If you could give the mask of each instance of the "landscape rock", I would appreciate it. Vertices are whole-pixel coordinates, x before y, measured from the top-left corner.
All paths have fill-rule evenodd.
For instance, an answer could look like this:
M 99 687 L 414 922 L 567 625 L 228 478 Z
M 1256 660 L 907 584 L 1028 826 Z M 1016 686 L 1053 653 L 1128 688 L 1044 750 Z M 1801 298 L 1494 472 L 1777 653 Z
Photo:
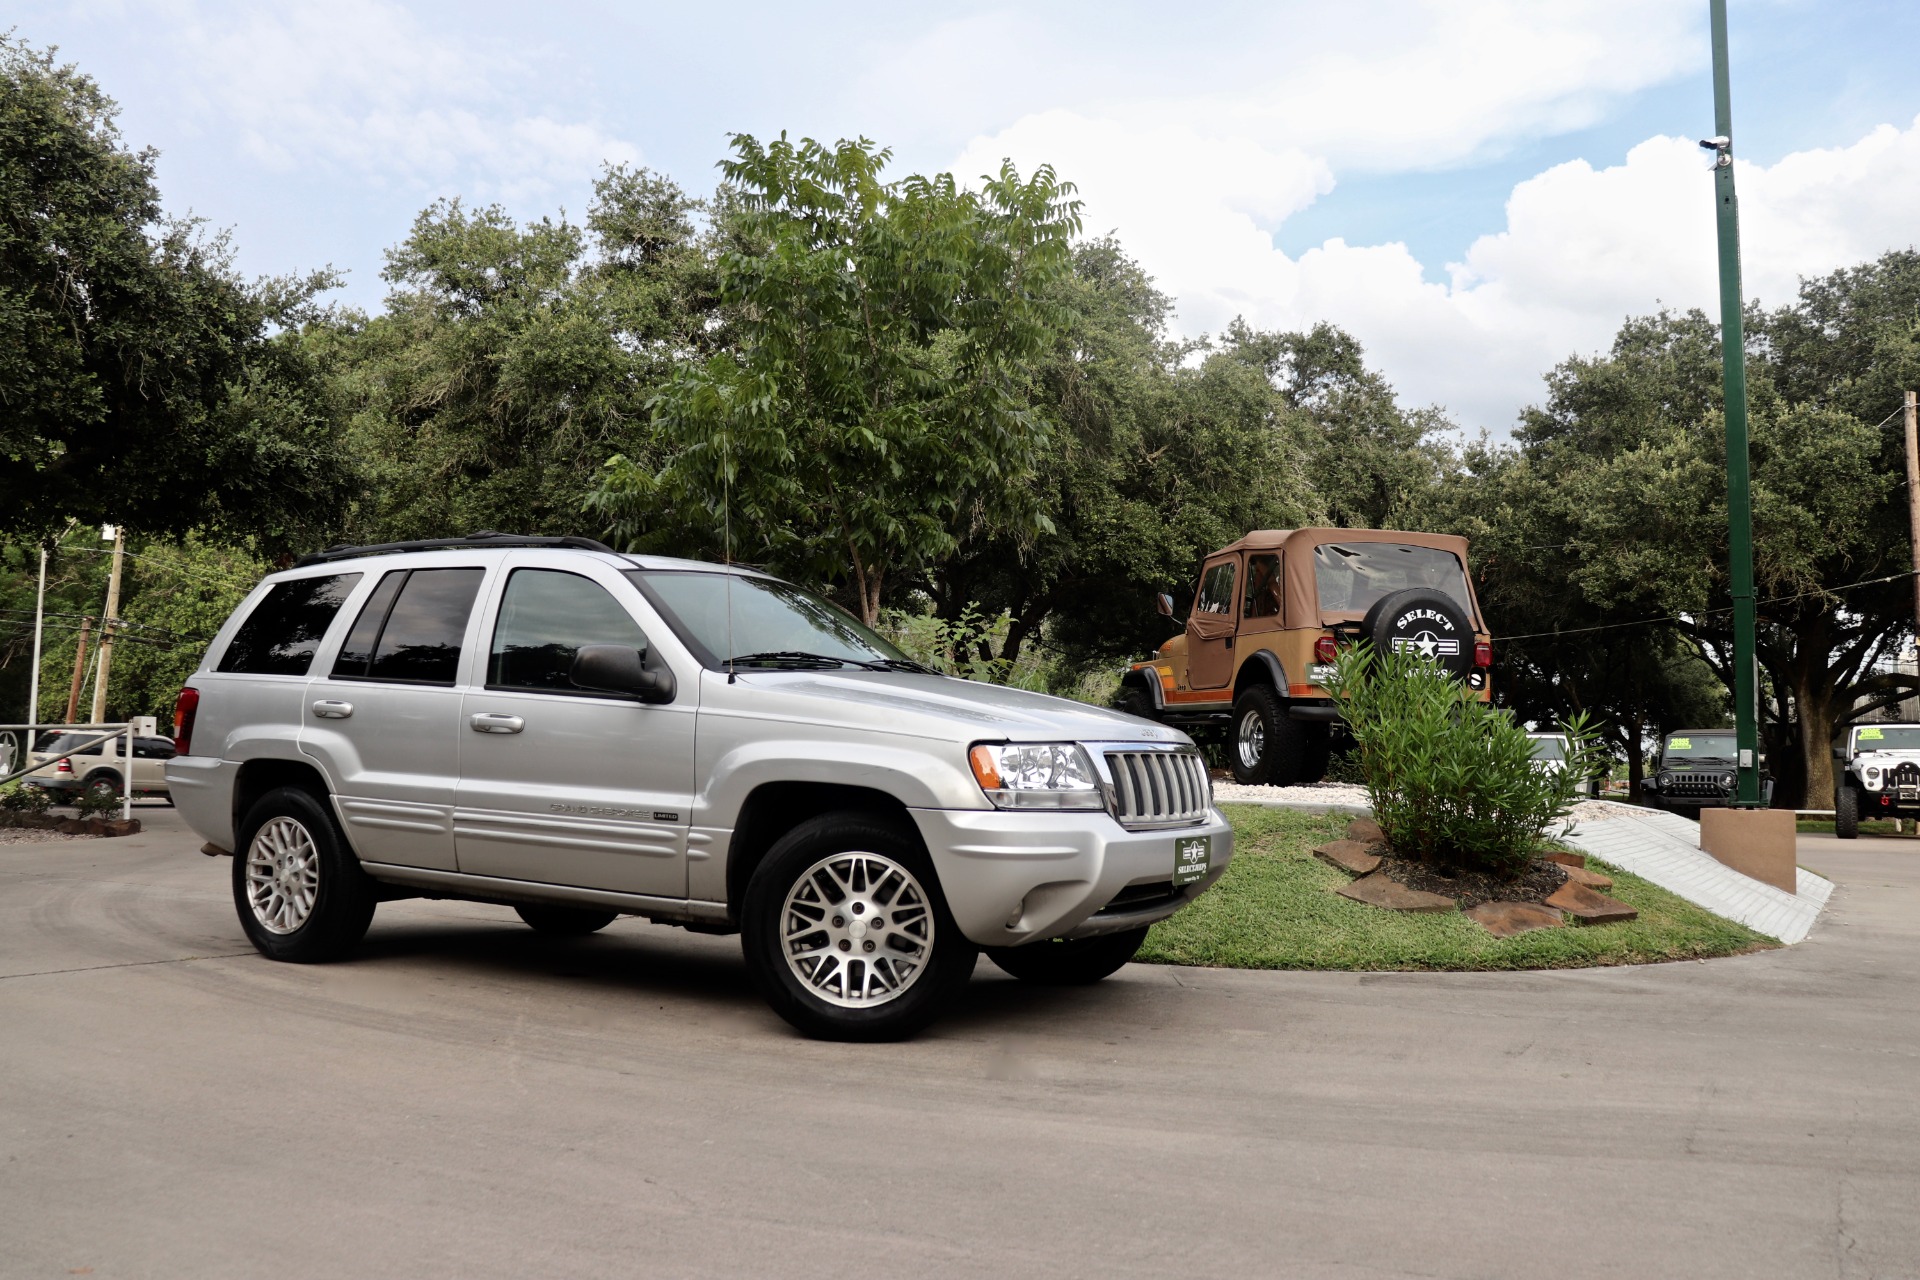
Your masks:
M 1372 818 L 1356 818 L 1347 826 L 1346 839 L 1366 845 L 1387 843 L 1384 832 Z
M 1464 912 L 1496 937 L 1505 938 L 1536 929 L 1559 927 L 1564 923 L 1561 910 L 1539 904 L 1507 901 L 1488 901 L 1476 905 Z
M 1558 908 L 1581 924 L 1599 924 L 1629 921 L 1637 918 L 1637 910 L 1585 885 L 1570 881 L 1545 900 L 1547 905 Z
M 1541 859 L 1558 863 L 1571 867 L 1585 867 L 1585 855 L 1578 852 L 1544 851 L 1536 855 Z
M 1613 882 L 1609 876 L 1578 866 L 1565 865 L 1564 869 L 1569 882 L 1581 884 L 1594 889 L 1603 889 L 1611 887 Z
M 1455 910 L 1457 903 L 1451 898 L 1404 886 L 1380 871 L 1376 871 L 1336 890 L 1343 897 L 1385 909 L 1412 912 L 1443 912 Z
M 1356 876 L 1365 876 L 1377 870 L 1382 858 L 1368 849 L 1367 845 L 1353 839 L 1341 839 L 1317 846 L 1313 851 L 1317 857 Z

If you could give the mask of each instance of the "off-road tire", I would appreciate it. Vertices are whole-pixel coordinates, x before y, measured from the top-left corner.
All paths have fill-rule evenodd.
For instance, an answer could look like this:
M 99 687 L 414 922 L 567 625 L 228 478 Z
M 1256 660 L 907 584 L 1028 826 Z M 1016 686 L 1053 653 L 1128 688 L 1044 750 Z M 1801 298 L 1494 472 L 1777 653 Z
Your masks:
M 1008 948 L 988 948 L 985 953 L 994 964 L 1013 977 L 1030 984 L 1054 986 L 1088 985 L 1099 981 L 1117 971 L 1132 959 L 1147 936 L 1148 928 L 1143 927 L 1123 932 L 1081 939 L 1054 939 Z
M 1312 785 L 1320 783 L 1324 779 L 1330 764 L 1332 752 L 1331 742 L 1332 736 L 1330 726 L 1306 724 L 1299 726 L 1303 732 L 1304 744 L 1299 772 L 1296 780 L 1298 785 Z
M 1382 597 L 1369 608 L 1362 621 L 1362 633 L 1377 653 L 1395 652 L 1399 645 L 1413 645 L 1416 636 L 1425 635 L 1437 645 L 1452 645 L 1451 654 L 1437 650 L 1428 656 L 1435 665 L 1456 679 L 1466 679 L 1473 670 L 1475 636 L 1467 612 L 1445 592 L 1430 588 L 1405 588 Z
M 1292 720 L 1276 691 L 1269 685 L 1254 685 L 1235 700 L 1226 749 L 1233 780 L 1245 785 L 1293 786 L 1302 777 L 1308 743 L 1304 726 Z M 1248 717 L 1258 717 L 1258 734 L 1254 734 Z
M 1145 689 L 1133 684 L 1122 686 L 1115 698 L 1114 705 L 1117 710 L 1145 719 L 1157 721 L 1159 717 L 1151 696 Z
M 959 931 L 946 904 L 931 861 L 917 832 L 906 821 L 856 811 L 827 813 L 801 823 L 775 843 L 751 875 L 741 910 L 741 946 L 752 981 L 773 1010 L 802 1033 L 817 1039 L 862 1042 L 898 1040 L 914 1035 L 943 1012 L 965 986 L 977 960 L 978 948 Z M 784 939 L 788 902 L 814 871 L 837 855 L 868 855 L 890 862 L 911 876 L 933 927 L 929 947 L 917 974 L 896 994 L 862 1008 L 840 1005 L 817 993 L 789 964 Z M 848 958 L 864 968 L 867 962 L 855 951 Z
M 1860 791 L 1843 778 L 1836 787 L 1835 835 L 1842 839 L 1854 839 L 1858 836 L 1860 816 Z
M 619 913 L 601 909 L 572 907 L 548 904 L 517 904 L 514 909 L 524 923 L 537 932 L 546 935 L 561 937 L 579 937 L 589 935 L 607 926 L 617 918 Z
M 366 934 L 378 902 L 375 882 L 363 871 L 325 801 L 306 789 L 285 787 L 266 792 L 250 809 L 240 827 L 233 861 L 232 884 L 236 910 L 250 942 L 265 956 L 294 963 L 320 963 L 340 958 L 351 951 Z M 269 928 L 256 912 L 250 895 L 249 876 L 255 844 L 264 830 L 276 822 L 290 823 L 311 843 L 315 886 L 311 907 L 297 926 L 283 933 Z M 293 834 L 284 824 L 275 832 Z

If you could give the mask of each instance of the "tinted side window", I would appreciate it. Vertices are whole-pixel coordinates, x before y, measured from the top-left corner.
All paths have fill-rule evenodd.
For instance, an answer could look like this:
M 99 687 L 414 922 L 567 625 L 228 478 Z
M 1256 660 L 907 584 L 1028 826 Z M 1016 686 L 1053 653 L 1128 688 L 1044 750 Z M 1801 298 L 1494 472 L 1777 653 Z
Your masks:
M 598 584 L 580 575 L 554 570 L 524 569 L 513 572 L 502 600 L 490 654 L 487 684 L 492 688 L 581 693 L 568 677 L 573 658 L 580 645 L 604 643 L 644 650 L 649 644 L 643 631 L 614 597 Z
M 318 645 L 341 606 L 362 576 L 356 573 L 293 580 L 275 585 L 253 610 L 225 650 L 216 669 L 221 672 L 305 676 Z
M 454 684 L 466 626 L 484 571 L 476 568 L 402 570 L 390 572 L 375 590 L 354 626 L 333 671 L 334 676 L 445 685 Z

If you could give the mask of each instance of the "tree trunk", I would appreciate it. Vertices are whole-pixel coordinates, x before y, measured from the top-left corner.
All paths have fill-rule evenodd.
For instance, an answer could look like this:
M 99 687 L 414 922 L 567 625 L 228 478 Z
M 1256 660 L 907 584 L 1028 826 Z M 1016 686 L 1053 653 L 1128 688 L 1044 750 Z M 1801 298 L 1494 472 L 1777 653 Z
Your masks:
M 1641 730 L 1642 726 L 1636 721 L 1629 724 L 1628 740 L 1626 747 L 1628 770 L 1628 798 L 1630 802 L 1639 802 L 1643 796 L 1644 756 Z
M 1835 802 L 1832 745 L 1836 711 L 1831 683 L 1806 681 L 1810 688 L 1795 687 L 1795 700 L 1799 714 L 1799 749 L 1805 783 L 1799 807 L 1814 808 L 1832 808 Z

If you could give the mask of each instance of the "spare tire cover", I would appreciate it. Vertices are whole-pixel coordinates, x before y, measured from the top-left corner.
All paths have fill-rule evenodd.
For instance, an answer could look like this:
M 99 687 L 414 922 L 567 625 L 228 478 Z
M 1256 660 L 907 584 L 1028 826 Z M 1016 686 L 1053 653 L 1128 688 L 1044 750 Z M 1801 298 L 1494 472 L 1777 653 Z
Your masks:
M 1410 588 L 1391 593 L 1375 602 L 1362 621 L 1363 634 L 1379 654 L 1412 649 L 1430 659 L 1455 678 L 1466 678 L 1473 669 L 1474 635 L 1465 610 L 1446 593 L 1430 588 Z

